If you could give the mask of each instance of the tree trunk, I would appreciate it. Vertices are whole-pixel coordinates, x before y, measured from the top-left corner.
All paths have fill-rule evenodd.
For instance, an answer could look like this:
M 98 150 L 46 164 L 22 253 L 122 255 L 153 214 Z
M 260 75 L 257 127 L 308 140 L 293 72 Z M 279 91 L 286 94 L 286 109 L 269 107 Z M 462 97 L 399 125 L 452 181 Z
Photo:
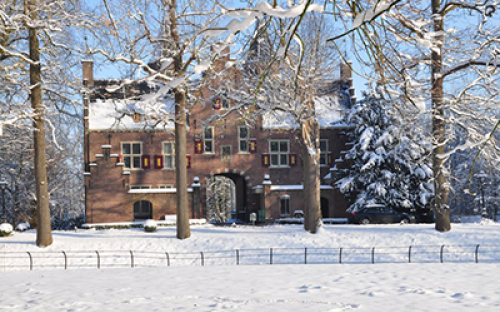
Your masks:
M 444 38 L 443 35 L 436 35 L 434 41 L 435 49 L 431 51 L 432 63 L 432 87 L 431 91 L 432 107 L 432 111 L 433 141 L 434 147 L 432 156 L 433 160 L 434 184 L 435 192 L 435 201 L 434 205 L 436 220 L 435 227 L 437 231 L 444 232 L 451 230 L 450 219 L 450 210 L 448 205 L 449 183 L 445 165 L 446 165 L 445 148 L 445 129 L 446 125 L 445 116 L 445 111 L 443 97 L 443 78 L 441 77 L 442 67 L 442 46 Z M 443 32 L 444 24 L 442 17 L 438 12 L 440 11 L 440 0 L 432 0 L 432 12 L 434 20 L 434 31 L 439 34 Z
M 175 150 L 176 172 L 176 188 L 177 210 L 176 222 L 177 234 L 177 239 L 185 239 L 190 237 L 189 213 L 187 188 L 186 135 L 186 91 L 182 85 L 174 90 L 175 98 Z M 169 6 L 169 23 L 171 38 L 175 46 L 174 65 L 174 73 L 177 78 L 184 74 L 183 69 L 183 55 L 181 51 L 180 41 L 180 36 L 177 27 L 176 4 L 176 0 L 171 0 L 164 3 Z
M 186 123 L 185 100 L 185 95 L 184 90 L 178 88 L 175 92 L 175 120 L 175 145 L 176 175 L 177 220 L 177 238 L 182 239 L 190 238 L 189 211 L 188 203 L 187 182 L 186 143 Z
M 320 192 L 320 176 L 319 153 L 319 124 L 315 118 L 312 118 L 301 125 L 302 141 L 303 148 L 304 170 L 303 185 L 304 183 L 304 226 L 305 230 L 313 234 L 317 232 L 321 225 Z M 313 149 L 316 153 L 311 153 Z
M 30 59 L 36 64 L 30 64 L 30 76 L 31 96 L 30 94 L 31 105 L 35 113 L 34 124 L 34 140 L 35 172 L 37 207 L 37 215 L 38 219 L 36 245 L 40 247 L 45 247 L 52 244 L 51 226 L 46 165 L 45 123 L 44 118 L 44 107 L 42 103 L 41 76 L 41 71 L 39 41 L 37 35 L 37 30 L 34 28 L 29 28 L 29 39 Z M 30 0 L 28 9 L 31 20 L 36 21 L 38 17 L 36 0 Z

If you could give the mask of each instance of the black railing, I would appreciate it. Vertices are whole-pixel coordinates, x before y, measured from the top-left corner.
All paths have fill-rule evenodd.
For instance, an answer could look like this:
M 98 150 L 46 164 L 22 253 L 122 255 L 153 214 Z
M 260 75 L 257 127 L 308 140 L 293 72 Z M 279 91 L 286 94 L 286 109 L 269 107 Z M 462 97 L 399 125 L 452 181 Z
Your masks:
M 89 268 L 115 268 L 164 267 L 193 265 L 204 266 L 227 265 L 268 265 L 291 264 L 337 264 L 373 263 L 489 263 L 500 262 L 500 245 L 449 245 L 427 246 L 412 245 L 408 247 L 391 247 L 309 248 L 269 248 L 222 250 L 213 250 L 198 252 L 176 252 L 133 250 L 95 250 L 91 251 L 75 250 L 53 251 L 0 251 L 0 271 L 26 269 L 30 270 L 47 268 L 62 269 Z

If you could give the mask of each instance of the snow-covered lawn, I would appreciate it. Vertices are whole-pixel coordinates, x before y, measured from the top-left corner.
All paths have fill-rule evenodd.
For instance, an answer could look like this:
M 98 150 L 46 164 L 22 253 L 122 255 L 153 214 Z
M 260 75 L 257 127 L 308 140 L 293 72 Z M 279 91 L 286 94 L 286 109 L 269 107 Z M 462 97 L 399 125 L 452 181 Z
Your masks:
M 496 311 L 500 310 L 500 290 L 497 286 L 500 275 L 500 264 L 468 263 L 400 264 L 352 264 L 212 266 L 176 266 L 159 268 L 81 269 L 60 270 L 36 268 L 32 271 L 3 271 L 0 266 L 0 311 L 28 310 L 33 311 L 170 311 L 176 310 L 199 311 L 342 311 L 346 310 L 361 311 Z M 375 225 L 365 226 L 343 225 L 325 225 L 317 236 L 305 233 L 301 226 L 289 225 L 262 227 L 232 227 L 192 226 L 192 238 L 182 241 L 175 239 L 175 228 L 160 228 L 154 233 L 145 233 L 142 229 L 102 230 L 54 231 L 54 244 L 43 251 L 110 250 L 163 251 L 172 253 L 257 248 L 332 248 L 400 246 L 498 244 L 500 225 L 492 223 L 472 223 L 468 224 L 454 224 L 450 233 L 437 233 L 431 225 Z M 41 251 L 34 246 L 35 234 L 33 230 L 0 239 L 0 260 L 9 251 Z
M 383 264 L 363 265 L 307 265 L 200 267 L 185 267 L 153 269 L 64 270 L 9 272 L 0 273 L 0 311 L 122 311 L 282 311 L 286 312 L 295 311 L 476 311 L 481 312 L 500 311 L 500 289 L 498 285 L 500 265 L 494 264 Z
M 191 238 L 186 240 L 177 240 L 174 227 L 159 227 L 156 233 L 147 233 L 142 229 L 98 230 L 53 231 L 54 244 L 42 250 L 151 250 L 174 252 L 194 252 L 214 250 L 224 250 L 258 248 L 298 248 L 379 247 L 388 246 L 407 247 L 411 245 L 455 245 L 496 244 L 500 243 L 500 223 L 486 222 L 482 223 L 452 224 L 452 231 L 445 233 L 435 232 L 433 224 L 377 225 L 360 226 L 356 225 L 324 225 L 318 234 L 309 234 L 304 231 L 301 225 L 279 225 L 260 227 L 245 226 L 227 227 L 216 227 L 211 225 L 191 226 Z M 0 251 L 41 251 L 34 245 L 36 234 L 34 229 L 0 239 Z

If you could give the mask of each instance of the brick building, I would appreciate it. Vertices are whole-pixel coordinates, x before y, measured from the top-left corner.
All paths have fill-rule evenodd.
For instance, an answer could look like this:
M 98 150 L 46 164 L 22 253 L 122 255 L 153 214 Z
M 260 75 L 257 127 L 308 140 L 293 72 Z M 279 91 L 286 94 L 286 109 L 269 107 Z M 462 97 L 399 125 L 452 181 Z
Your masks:
M 154 93 L 154 87 L 145 82 L 122 85 L 116 80 L 93 80 L 93 62 L 83 60 L 83 78 L 85 85 L 85 146 L 84 151 L 85 173 L 86 219 L 87 223 L 130 222 L 136 220 L 151 218 L 158 220 L 176 213 L 174 147 L 174 123 L 164 119 L 159 127 L 158 120 L 148 119 L 139 103 L 147 96 Z M 207 128 L 201 126 L 202 121 L 234 104 L 213 92 L 204 92 L 207 105 L 194 105 L 189 114 L 189 124 L 187 136 L 188 181 L 193 181 L 188 188 L 192 218 L 203 218 L 207 216 L 207 207 L 211 195 L 206 189 L 215 176 L 229 178 L 234 189 L 234 202 L 230 218 L 248 221 L 250 212 L 258 213 L 260 221 L 289 217 L 297 210 L 302 210 L 302 184 L 303 169 L 299 136 L 299 128 L 282 116 L 268 115 L 258 117 L 250 128 L 235 111 L 222 121 L 214 124 Z M 321 126 L 321 176 L 325 177 L 345 147 L 345 128 L 334 124 L 354 100 L 349 66 L 342 66 L 340 79 L 325 84 L 324 101 L 319 101 L 316 107 Z M 340 192 L 322 181 L 321 192 L 321 210 L 324 218 L 344 217 L 347 203 Z M 167 99 L 163 108 L 170 110 L 174 108 L 172 101 Z

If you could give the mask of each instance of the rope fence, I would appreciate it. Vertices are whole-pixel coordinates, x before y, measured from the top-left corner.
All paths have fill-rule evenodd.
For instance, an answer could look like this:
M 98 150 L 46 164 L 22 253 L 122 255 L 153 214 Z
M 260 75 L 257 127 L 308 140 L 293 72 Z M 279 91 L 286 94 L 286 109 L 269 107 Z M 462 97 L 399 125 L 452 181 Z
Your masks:
M 133 250 L 84 250 L 44 251 L 0 251 L 0 270 L 6 271 L 19 270 L 94 268 L 98 269 L 111 268 L 136 268 L 182 266 L 262 265 L 303 264 L 324 264 L 395 263 L 500 263 L 500 245 L 478 245 L 455 245 L 392 247 L 348 248 L 271 248 L 222 250 L 213 250 L 197 252 L 176 252 Z

